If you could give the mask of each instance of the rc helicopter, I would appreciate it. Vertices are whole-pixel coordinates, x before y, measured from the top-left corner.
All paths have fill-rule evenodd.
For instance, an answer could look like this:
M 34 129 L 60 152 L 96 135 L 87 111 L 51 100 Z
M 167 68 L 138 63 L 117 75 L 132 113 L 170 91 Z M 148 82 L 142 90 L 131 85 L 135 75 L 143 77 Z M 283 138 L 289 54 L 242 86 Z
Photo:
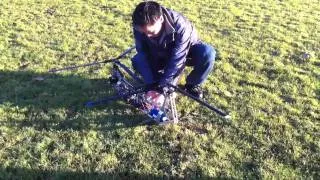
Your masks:
M 213 111 L 225 119 L 230 119 L 230 115 L 204 101 L 204 100 L 196 97 L 188 93 L 183 89 L 175 85 L 178 83 L 179 77 L 175 78 L 172 83 L 168 83 L 161 91 L 151 91 L 147 90 L 146 86 L 143 82 L 142 78 L 134 71 L 120 61 L 136 48 L 133 46 L 126 50 L 116 58 L 79 65 L 66 67 L 58 69 L 55 68 L 48 71 L 51 73 L 57 73 L 63 71 L 105 64 L 112 64 L 111 72 L 108 78 L 108 82 L 114 90 L 115 94 L 112 96 L 103 98 L 99 100 L 86 102 L 85 105 L 88 108 L 92 108 L 96 106 L 107 105 L 109 102 L 121 100 L 141 111 L 149 117 L 149 121 L 145 122 L 154 122 L 161 125 L 172 123 L 178 123 L 179 121 L 175 100 L 177 94 L 181 94 L 190 98 Z

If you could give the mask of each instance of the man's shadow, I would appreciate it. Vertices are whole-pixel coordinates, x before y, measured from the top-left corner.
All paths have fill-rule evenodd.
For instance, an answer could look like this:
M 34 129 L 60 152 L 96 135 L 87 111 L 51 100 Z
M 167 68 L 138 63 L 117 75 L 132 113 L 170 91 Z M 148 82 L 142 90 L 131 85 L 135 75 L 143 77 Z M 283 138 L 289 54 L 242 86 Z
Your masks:
M 4 111 L 0 118 L 0 124 L 5 126 L 32 127 L 39 129 L 54 129 L 58 130 L 65 129 L 93 129 L 110 130 L 120 128 L 135 126 L 139 125 L 147 116 L 140 113 L 132 107 L 120 101 L 116 101 L 100 106 L 92 108 L 86 108 L 85 103 L 89 101 L 96 100 L 106 97 L 115 95 L 110 84 L 109 85 L 106 79 L 90 79 L 82 77 L 81 75 L 67 74 L 40 73 L 29 71 L 1 71 L 0 72 L 0 107 Z

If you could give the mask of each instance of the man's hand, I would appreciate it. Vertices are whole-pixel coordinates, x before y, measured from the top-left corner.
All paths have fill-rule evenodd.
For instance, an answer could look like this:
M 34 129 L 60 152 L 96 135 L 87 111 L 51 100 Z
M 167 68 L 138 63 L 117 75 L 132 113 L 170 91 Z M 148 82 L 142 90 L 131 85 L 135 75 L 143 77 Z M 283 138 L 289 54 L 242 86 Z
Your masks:
M 174 92 L 174 89 L 172 87 L 166 86 L 162 88 L 163 93 L 170 94 Z
M 146 89 L 147 93 L 149 91 L 156 91 L 162 94 L 165 93 L 172 93 L 174 90 L 168 86 L 167 85 L 167 84 L 154 83 L 152 84 L 148 84 L 146 85 Z
M 159 83 L 151 83 L 153 84 L 148 84 L 147 83 L 146 88 L 147 93 L 149 91 L 153 91 L 151 90 L 157 91 L 161 93 L 163 92 L 161 86 L 160 87 Z
M 149 91 L 145 94 L 145 96 L 146 100 L 150 103 L 155 106 L 160 107 L 163 105 L 165 98 L 163 94 L 157 91 L 151 90 Z

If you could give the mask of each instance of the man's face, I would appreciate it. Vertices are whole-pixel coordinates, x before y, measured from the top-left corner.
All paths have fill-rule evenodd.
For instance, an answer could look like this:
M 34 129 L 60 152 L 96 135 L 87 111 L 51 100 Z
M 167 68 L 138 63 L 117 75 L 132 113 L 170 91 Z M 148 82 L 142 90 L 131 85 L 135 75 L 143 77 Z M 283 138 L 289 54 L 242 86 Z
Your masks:
M 144 26 L 139 26 L 135 27 L 136 30 L 144 34 L 148 37 L 150 38 L 157 37 L 160 35 L 162 29 L 163 21 L 164 21 L 163 16 L 161 16 L 152 24 L 148 24 Z

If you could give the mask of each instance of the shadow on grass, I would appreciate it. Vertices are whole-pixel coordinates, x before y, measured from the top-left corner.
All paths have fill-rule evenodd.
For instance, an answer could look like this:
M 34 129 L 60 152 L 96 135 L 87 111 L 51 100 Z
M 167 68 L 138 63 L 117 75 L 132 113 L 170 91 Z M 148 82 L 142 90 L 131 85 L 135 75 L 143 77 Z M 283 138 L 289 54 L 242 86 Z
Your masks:
M 5 112 L 2 116 L 5 118 L 0 121 L 0 125 L 14 127 L 33 127 L 39 130 L 44 129 L 54 129 L 58 130 L 71 129 L 79 130 L 84 129 L 90 129 L 111 130 L 119 128 L 137 126 L 142 119 L 146 118 L 144 115 L 140 114 L 130 106 L 118 101 L 97 107 L 93 108 L 87 108 L 83 105 L 89 101 L 100 99 L 105 97 L 114 95 L 112 89 L 108 84 L 105 79 L 88 79 L 75 75 L 68 75 L 45 73 L 38 73 L 27 71 L 0 71 L 0 105 Z
M 38 170 L 22 168 L 8 168 L 0 167 L 0 179 L 22 179 L 26 180 L 43 179 L 80 179 L 97 180 L 102 179 L 100 180 L 111 179 L 164 179 L 165 177 L 158 176 L 152 175 L 143 175 L 132 172 L 114 173 L 116 174 L 110 173 L 105 173 L 75 172 L 63 170 L 64 171 L 56 171 Z
M 177 176 L 162 175 L 146 174 L 141 174 L 134 172 L 124 171 L 120 171 L 114 170 L 114 172 L 107 172 L 103 173 L 99 172 L 76 172 L 69 170 L 47 170 L 35 169 L 19 168 L 7 167 L 0 166 L 0 179 L 15 179 L 32 180 L 36 179 L 37 180 L 48 179 L 52 180 L 59 179 L 85 179 L 92 180 L 121 179 L 121 180 L 126 179 L 182 179 L 235 179 L 223 175 L 215 177 L 211 177 L 200 174 L 195 177 L 184 177 L 184 178 Z
M 137 113 L 134 109 L 129 106 L 119 102 L 115 102 L 98 108 L 88 109 L 83 106 L 85 102 L 107 96 L 112 94 L 112 92 L 106 83 L 104 79 L 89 79 L 75 75 L 70 75 L 43 73 L 38 73 L 27 71 L 0 71 L 0 105 L 2 112 L 0 122 L 0 126 L 23 128 L 24 127 L 32 127 L 38 130 L 65 130 L 69 129 L 78 130 L 100 130 L 105 131 L 138 126 L 146 117 Z M 218 136 L 223 138 L 228 131 L 251 145 L 249 149 L 240 142 L 236 142 L 237 138 L 232 141 L 252 159 L 243 160 L 235 158 L 233 162 L 240 172 L 247 174 L 244 178 L 249 178 L 262 179 L 262 174 L 261 169 L 266 159 L 276 159 L 279 163 L 287 165 L 295 169 L 301 170 L 303 175 L 307 176 L 311 176 L 316 172 L 317 162 L 302 158 L 296 159 L 290 148 L 286 142 L 278 141 L 274 141 L 269 147 L 265 147 L 263 142 L 252 134 L 260 127 L 265 127 L 267 133 L 273 129 L 266 123 L 257 123 L 252 128 L 252 132 L 243 130 L 239 127 L 223 122 L 214 122 L 219 132 Z M 23 179 L 112 179 L 131 179 L 135 178 L 142 179 L 159 179 L 164 178 L 151 175 L 144 175 L 128 172 L 123 172 L 115 170 L 118 174 L 106 173 L 91 173 L 64 171 L 56 171 L 38 170 L 10 167 L 0 167 L 0 179 L 17 179 L 24 177 Z M 201 134 L 208 133 L 200 127 L 185 127 Z M 180 155 L 172 155 L 173 161 Z M 262 148 L 270 148 L 263 151 L 259 150 Z M 313 152 L 317 152 L 317 148 L 315 147 Z M 126 159 L 126 164 L 131 162 Z

